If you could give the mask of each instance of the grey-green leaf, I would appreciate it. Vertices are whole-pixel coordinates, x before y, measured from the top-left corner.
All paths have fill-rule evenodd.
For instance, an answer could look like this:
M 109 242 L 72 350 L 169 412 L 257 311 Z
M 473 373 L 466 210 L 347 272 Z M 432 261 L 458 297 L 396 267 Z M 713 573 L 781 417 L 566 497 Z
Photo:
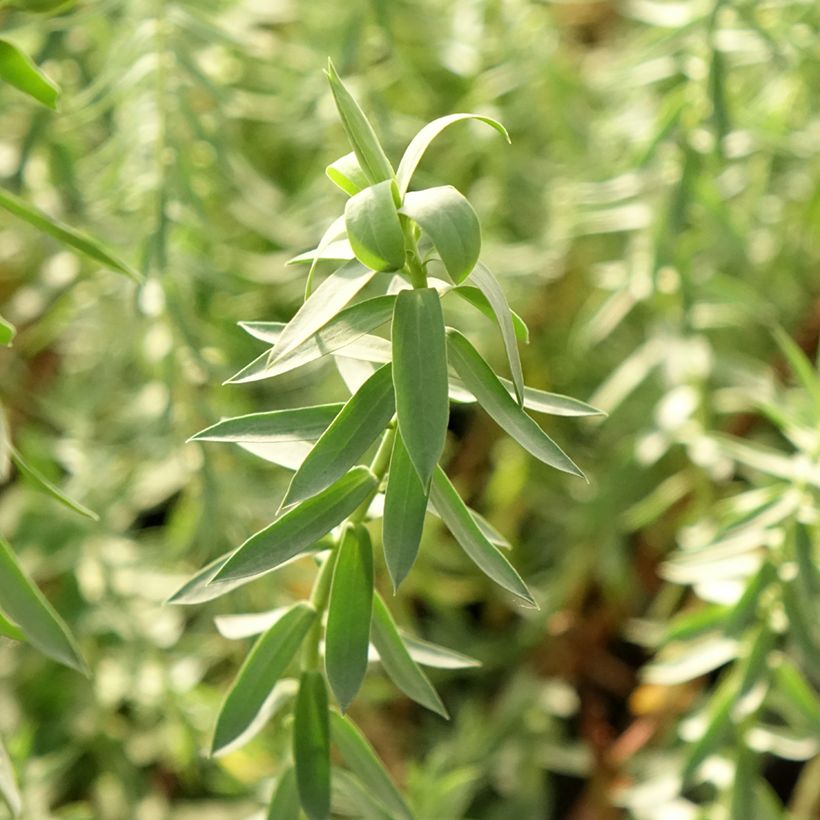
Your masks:
M 293 754 L 299 795 L 302 808 L 311 820 L 328 820 L 330 813 L 330 740 L 327 692 L 322 674 L 314 670 L 302 673 L 294 714 L 293 737 Z
M 403 266 L 405 259 L 404 237 L 393 195 L 393 181 L 387 180 L 364 189 L 347 200 L 345 211 L 345 221 L 348 239 L 356 256 L 363 265 L 378 271 L 386 271 L 397 270 Z
M 314 495 L 327 487 L 347 472 L 370 446 L 384 429 L 394 414 L 395 408 L 391 366 L 386 364 L 374 373 L 351 398 L 322 434 L 292 479 L 282 506 L 287 506 Z
M 403 693 L 416 702 L 449 720 L 448 713 L 428 678 L 411 657 L 401 637 L 390 613 L 380 595 L 376 593 L 373 607 L 372 640 L 379 654 L 381 663 L 386 673 Z
M 325 639 L 325 663 L 328 681 L 342 711 L 346 711 L 359 689 L 366 674 L 372 613 L 374 582 L 372 546 L 368 532 L 363 526 L 347 527 L 338 549 L 330 594 Z
M 240 745 L 275 686 L 296 654 L 303 640 L 316 618 L 316 611 L 307 602 L 299 602 L 278 620 L 260 637 L 247 657 L 223 703 L 218 716 L 211 749 L 213 755 L 226 752 Z
M 489 578 L 533 607 L 538 607 L 526 585 L 516 571 L 503 555 L 485 536 L 443 470 L 439 467 L 435 471 L 431 487 L 431 500 L 445 525 L 469 557 Z
M 377 479 L 366 467 L 356 467 L 324 491 L 287 512 L 267 527 L 253 535 L 238 548 L 217 572 L 211 582 L 257 577 L 275 569 L 286 561 L 305 551 L 353 512 L 377 487 Z
M 266 820 L 300 820 L 300 804 L 295 772 L 292 766 L 283 772 L 277 784 L 270 803 Z
M 475 395 L 480 405 L 499 425 L 525 449 L 541 461 L 561 471 L 583 477 L 583 473 L 550 437 L 528 416 L 507 391 L 489 366 L 465 337 L 454 329 L 448 327 L 447 336 L 449 361 L 463 380 L 468 390 Z
M 59 88 L 32 60 L 27 54 L 5 39 L 0 39 L 0 79 L 6 82 L 49 108 L 56 110 L 60 92 Z
M 349 195 L 354 195 L 368 186 L 369 182 L 356 157 L 355 152 L 350 152 L 326 167 L 326 176 L 343 191 Z
M 385 496 L 383 524 L 383 542 L 386 565 L 396 592 L 416 560 L 422 534 L 428 496 L 411 461 L 400 432 L 398 430 L 394 441 Z
M 11 761 L 5 748 L 4 744 L 0 740 L 0 794 L 8 807 L 13 817 L 18 817 L 22 811 L 22 799 L 17 784 Z
M 413 660 L 418 664 L 429 667 L 452 670 L 481 667 L 482 663 L 476 659 L 434 643 L 408 635 L 400 630 L 401 637 Z
M 15 326 L 1 315 L 0 316 L 0 346 L 10 346 L 16 334 L 16 330 Z
M 392 330 L 393 358 L 393 376 L 399 429 L 411 460 L 424 487 L 428 487 L 432 473 L 443 451 L 449 415 L 447 360 L 443 317 L 438 294 L 433 288 L 400 291 L 396 299 Z
M 478 287 L 463 284 L 451 288 L 446 293 L 453 293 L 472 305 L 490 320 L 496 321 L 495 311 L 485 295 Z M 510 311 L 516 338 L 523 343 L 529 343 L 529 329 L 521 316 L 511 309 Z
M 457 285 L 470 274 L 479 258 L 481 243 L 481 231 L 478 217 L 468 200 L 452 186 L 441 186 L 405 194 L 400 212 L 414 220 L 428 236 L 437 250 L 448 273 Z
M 29 642 L 47 656 L 86 675 L 86 664 L 67 626 L 44 596 L 22 570 L 9 544 L 0 536 L 0 607 L 20 628 Z
M 223 420 L 203 430 L 191 437 L 191 441 L 276 443 L 299 441 L 314 441 L 318 439 L 340 412 L 344 405 L 338 403 L 256 413 Z

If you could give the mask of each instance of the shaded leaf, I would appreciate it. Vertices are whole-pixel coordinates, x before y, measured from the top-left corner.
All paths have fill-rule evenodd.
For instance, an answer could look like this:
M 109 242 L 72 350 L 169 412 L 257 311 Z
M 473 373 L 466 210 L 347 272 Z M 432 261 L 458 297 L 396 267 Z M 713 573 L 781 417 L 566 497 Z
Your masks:
M 300 820 L 300 804 L 295 772 L 292 766 L 284 771 L 276 785 L 265 820 Z
M 399 270 L 404 265 L 405 257 L 404 236 L 393 196 L 392 181 L 388 180 L 369 187 L 354 195 L 347 201 L 345 209 L 345 222 L 348 238 L 356 256 L 363 265 L 378 271 Z
M 293 756 L 301 807 L 311 820 L 328 820 L 330 809 L 330 755 L 328 702 L 324 679 L 318 671 L 307 671 L 302 674 L 294 714 L 293 737 Z

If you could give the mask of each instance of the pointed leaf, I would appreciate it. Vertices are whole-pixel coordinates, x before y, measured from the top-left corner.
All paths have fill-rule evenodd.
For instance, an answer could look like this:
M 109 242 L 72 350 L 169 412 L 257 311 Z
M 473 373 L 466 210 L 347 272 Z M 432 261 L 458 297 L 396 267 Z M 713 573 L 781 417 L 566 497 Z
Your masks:
M 366 467 L 356 467 L 327 489 L 284 514 L 270 525 L 252 536 L 235 551 L 217 572 L 212 582 L 255 577 L 274 570 L 283 563 L 308 549 L 355 510 L 377 486 L 377 480 Z
M 400 630 L 400 634 L 410 655 L 415 662 L 424 666 L 435 668 L 452 670 L 481 667 L 482 663 L 476 659 L 434 643 L 408 635 Z
M 294 768 L 288 767 L 281 776 L 274 791 L 265 820 L 300 820 L 300 803 Z
M 308 603 L 302 602 L 295 605 L 269 628 L 256 643 L 243 664 L 219 712 L 212 744 L 211 755 L 222 754 L 246 742 L 245 735 L 276 685 L 296 654 L 302 642 L 316 618 L 316 612 Z
M 368 186 L 369 180 L 359 164 L 355 152 L 350 152 L 326 167 L 326 176 L 343 191 L 349 195 L 354 195 Z
M 383 543 L 386 563 L 395 591 L 411 569 L 418 553 L 427 505 L 427 494 L 409 457 L 400 432 L 398 430 L 394 440 L 385 497 L 383 528 Z
M 328 701 L 324 680 L 320 672 L 308 671 L 302 674 L 294 714 L 293 737 L 293 754 L 299 795 L 302 808 L 311 820 L 328 820 L 330 813 L 330 755 Z
M 0 536 L 0 607 L 21 629 L 30 643 L 49 657 L 86 675 L 87 668 L 78 648 L 67 626 L 41 592 L 23 572 L 9 544 Z
M 339 403 L 255 413 L 223 420 L 195 434 L 189 441 L 240 442 L 273 443 L 296 441 L 314 441 L 318 439 L 340 412 L 344 405 Z
M 443 470 L 439 466 L 434 473 L 431 489 L 431 500 L 445 525 L 473 562 L 492 580 L 530 605 L 537 606 L 527 587 L 517 572 L 502 554 L 484 535 Z
M 341 216 L 335 219 L 325 231 L 320 239 L 319 243 L 313 256 L 306 280 L 304 301 L 309 298 L 313 291 L 312 283 L 318 263 L 332 242 L 345 234 L 345 219 Z
M 794 709 L 802 716 L 813 733 L 820 736 L 820 697 L 817 692 L 807 681 L 796 665 L 790 660 L 784 657 L 778 665 L 775 672 L 776 679 L 779 689 Z
M 791 337 L 785 331 L 778 327 L 774 332 L 775 338 L 780 348 L 787 360 L 792 370 L 812 400 L 816 417 L 820 419 L 820 375 L 804 352 Z
M 449 360 L 469 390 L 476 398 L 485 411 L 512 437 L 526 450 L 543 462 L 559 470 L 583 477 L 583 473 L 546 433 L 524 412 L 510 395 L 488 365 L 465 337 L 456 330 L 449 328 L 447 334 Z
M 378 271 L 399 270 L 405 263 L 405 249 L 403 233 L 393 196 L 393 182 L 388 180 L 367 188 L 356 194 L 347 201 L 345 209 L 345 222 L 348 238 L 356 256 L 363 265 Z
M 292 504 L 314 495 L 341 477 L 351 468 L 382 432 L 394 414 L 395 408 L 391 367 L 388 363 L 374 373 L 351 398 L 322 434 L 292 479 L 282 506 Z
M 16 329 L 14 325 L 6 320 L 0 314 L 0 346 L 10 346 L 16 334 Z
M 4 39 L 0 39 L 0 79 L 16 88 L 49 108 L 56 110 L 60 92 L 59 87 L 34 63 L 30 57 L 14 45 Z
M 461 283 L 473 269 L 478 259 L 481 246 L 481 232 L 478 217 L 468 200 L 452 186 L 442 186 L 406 194 L 400 212 L 414 220 L 428 236 L 437 250 L 446 269 L 455 284 Z
M 402 692 L 416 702 L 447 719 L 449 715 L 435 690 L 427 677 L 409 655 L 391 615 L 380 595 L 376 593 L 373 604 L 372 639 L 377 650 L 384 670 Z
M 443 319 L 439 296 L 433 288 L 400 291 L 397 297 L 393 319 L 392 338 L 394 364 L 393 370 L 398 426 L 408 453 L 424 487 L 429 486 L 430 478 L 443 450 L 449 416 L 446 351 Z
M 319 246 L 289 259 L 286 264 L 293 265 L 308 263 L 312 265 L 314 261 L 335 261 L 341 263 L 353 259 L 355 255 L 348 239 L 344 238 L 331 241 L 324 246 Z
M 372 547 L 367 529 L 361 526 L 347 528 L 340 544 L 334 569 L 328 609 L 325 644 L 325 663 L 328 681 L 342 711 L 346 711 L 361 686 L 367 667 L 374 584 Z
M 5 748 L 4 744 L 0 740 L 0 794 L 8 807 L 13 817 L 18 817 L 22 812 L 22 799 L 19 792 L 11 761 Z

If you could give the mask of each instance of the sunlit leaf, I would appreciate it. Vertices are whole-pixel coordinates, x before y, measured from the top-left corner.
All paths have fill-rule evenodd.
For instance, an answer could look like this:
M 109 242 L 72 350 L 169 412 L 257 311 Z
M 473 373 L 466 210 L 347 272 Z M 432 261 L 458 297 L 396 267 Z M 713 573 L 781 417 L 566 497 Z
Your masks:
M 481 662 L 468 656 L 437 644 L 408 635 L 399 629 L 403 641 L 410 655 L 415 662 L 426 667 L 454 670 L 458 669 L 477 668 L 482 666 Z
M 326 167 L 326 176 L 343 191 L 352 196 L 367 187 L 369 183 L 367 176 L 361 168 L 354 152 L 350 152 Z
M 221 442 L 246 442 L 269 443 L 296 441 L 312 441 L 318 439 L 340 412 L 344 405 L 340 404 L 329 404 L 299 408 L 255 413 L 223 420 L 195 434 L 190 440 Z
M 451 288 L 446 292 L 455 294 L 478 310 L 490 320 L 496 321 L 496 315 L 494 310 L 484 293 L 478 287 L 462 284 Z M 515 336 L 522 343 L 529 343 L 529 329 L 521 316 L 514 311 L 510 310 Z
M 359 261 L 368 267 L 378 271 L 398 270 L 404 265 L 405 257 L 404 236 L 392 192 L 392 182 L 388 180 L 369 187 L 354 195 L 347 201 L 345 209 L 345 222 L 348 239 Z
M 22 799 L 18 788 L 11 761 L 4 745 L 0 739 L 0 793 L 13 817 L 18 817 L 22 812 Z
M 30 57 L 10 42 L 4 39 L 0 39 L 0 79 L 33 98 L 45 106 L 56 110 L 59 97 L 61 92 L 56 83 L 52 80 L 32 61 Z
M 9 322 L 0 314 L 0 346 L 10 346 L 16 334 L 16 329 L 14 325 Z

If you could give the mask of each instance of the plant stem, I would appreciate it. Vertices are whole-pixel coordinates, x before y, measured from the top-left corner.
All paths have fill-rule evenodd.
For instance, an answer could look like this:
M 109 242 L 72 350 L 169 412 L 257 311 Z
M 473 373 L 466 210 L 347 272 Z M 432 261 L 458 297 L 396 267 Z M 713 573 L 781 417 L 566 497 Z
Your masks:
M 425 268 L 421 261 L 418 250 L 416 237 L 412 223 L 407 218 L 402 216 L 401 221 L 402 228 L 405 240 L 406 256 L 405 264 L 403 270 L 408 276 L 414 288 L 425 288 L 428 286 Z

